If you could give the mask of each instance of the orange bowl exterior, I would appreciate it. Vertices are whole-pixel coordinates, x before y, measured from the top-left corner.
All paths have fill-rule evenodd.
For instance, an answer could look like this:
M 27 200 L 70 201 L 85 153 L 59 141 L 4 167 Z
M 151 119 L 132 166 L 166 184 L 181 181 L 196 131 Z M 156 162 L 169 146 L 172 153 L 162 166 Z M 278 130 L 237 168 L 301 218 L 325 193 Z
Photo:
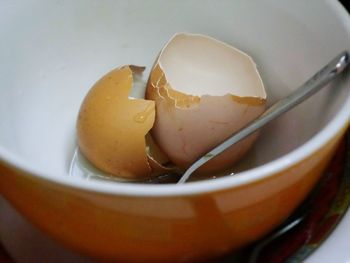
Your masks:
M 160 197 L 137 197 L 100 193 L 67 187 L 26 174 L 4 163 L 0 163 L 0 191 L 16 208 L 36 226 L 67 247 L 100 261 L 134 262 L 189 262 L 207 260 L 239 248 L 258 239 L 282 222 L 308 194 L 323 172 L 345 130 L 345 127 L 337 136 L 312 155 L 291 167 L 261 180 L 229 189 L 207 193 L 182 196 Z

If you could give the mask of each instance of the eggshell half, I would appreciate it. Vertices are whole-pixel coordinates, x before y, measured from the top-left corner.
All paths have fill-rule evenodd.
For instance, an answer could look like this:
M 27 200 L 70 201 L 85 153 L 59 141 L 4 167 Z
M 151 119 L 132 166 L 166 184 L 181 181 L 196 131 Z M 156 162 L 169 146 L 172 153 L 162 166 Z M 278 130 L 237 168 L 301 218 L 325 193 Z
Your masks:
M 155 105 L 154 101 L 139 99 L 131 99 L 128 97 L 133 84 L 133 69 L 136 73 L 143 68 L 125 66 L 111 71 L 99 80 L 91 89 L 85 98 L 81 106 L 77 123 L 77 130 L 78 142 L 80 149 L 86 158 L 98 168 L 107 173 L 113 175 L 133 179 L 149 178 L 152 174 L 152 170 L 147 158 L 146 149 L 145 136 L 149 131 L 153 125 L 155 116 Z M 161 169 L 159 164 L 152 160 L 152 165 L 157 169 Z
M 253 61 L 249 56 L 235 48 L 209 37 L 191 34 L 176 34 L 168 43 L 161 52 L 151 72 L 146 92 L 146 98 L 156 101 L 156 120 L 151 132 L 156 142 L 173 163 L 183 168 L 187 167 L 215 146 L 256 118 L 265 111 L 266 94 L 259 74 Z M 201 172 L 212 172 L 229 168 L 245 154 L 256 139 L 257 133 L 233 146 L 201 168 Z

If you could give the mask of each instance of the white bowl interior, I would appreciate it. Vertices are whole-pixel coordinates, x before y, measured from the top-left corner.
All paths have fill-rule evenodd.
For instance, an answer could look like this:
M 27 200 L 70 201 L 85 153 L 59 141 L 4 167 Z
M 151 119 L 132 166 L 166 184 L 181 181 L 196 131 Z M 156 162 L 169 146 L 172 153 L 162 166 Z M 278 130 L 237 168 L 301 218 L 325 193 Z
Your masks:
M 0 7 L 0 150 L 5 149 L 14 154 L 21 160 L 29 161 L 33 167 L 51 175 L 63 176 L 67 173 L 75 145 L 75 122 L 81 101 L 94 82 L 111 69 L 126 64 L 146 65 L 145 79 L 159 51 L 169 38 L 176 32 L 188 32 L 206 34 L 233 45 L 251 55 L 257 63 L 267 90 L 269 104 L 289 94 L 341 51 L 350 49 L 350 39 L 349 26 L 339 14 L 338 3 L 324 0 L 300 1 L 246 1 L 242 0 L 236 1 L 160 1 L 95 1 L 91 0 L 61 1 L 1 1 Z M 293 110 L 264 128 L 258 142 L 247 158 L 241 163 L 241 167 L 255 166 L 275 159 L 302 145 L 330 122 L 349 98 L 350 82 L 348 77 L 336 82 Z

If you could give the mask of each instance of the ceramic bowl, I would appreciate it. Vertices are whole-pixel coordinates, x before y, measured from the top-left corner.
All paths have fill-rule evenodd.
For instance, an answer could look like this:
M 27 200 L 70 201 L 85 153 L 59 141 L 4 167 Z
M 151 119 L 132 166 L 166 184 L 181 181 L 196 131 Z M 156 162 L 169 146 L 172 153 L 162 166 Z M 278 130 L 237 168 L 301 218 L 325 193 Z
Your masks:
M 350 17 L 338 2 L 329 0 L 295 1 L 164 1 L 94 1 L 90 0 L 62 1 L 5 1 L 0 2 L 0 188 L 3 197 L 9 202 L 29 221 L 65 247 L 94 259 L 122 262 L 185 262 L 209 260 L 245 246 L 265 235 L 285 219 L 305 197 L 317 181 L 349 124 L 350 116 L 350 71 L 304 103 L 264 128 L 257 144 L 237 168 L 242 173 L 212 180 L 205 180 L 181 185 L 147 185 L 88 180 L 68 176 L 69 165 L 75 146 L 75 122 L 81 101 L 94 82 L 111 69 L 124 64 L 147 65 L 146 77 L 162 45 L 176 32 L 188 32 L 206 34 L 233 45 L 250 54 L 257 63 L 267 90 L 269 104 L 289 94 L 341 51 L 350 49 Z

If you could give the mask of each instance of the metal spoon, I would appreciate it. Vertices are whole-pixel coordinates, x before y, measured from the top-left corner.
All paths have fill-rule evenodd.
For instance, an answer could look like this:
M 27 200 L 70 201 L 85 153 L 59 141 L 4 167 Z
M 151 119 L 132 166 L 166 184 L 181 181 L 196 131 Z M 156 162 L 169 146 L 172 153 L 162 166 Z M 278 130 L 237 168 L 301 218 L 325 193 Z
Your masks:
M 217 156 L 234 144 L 245 138 L 265 125 L 302 102 L 314 94 L 331 81 L 346 68 L 349 63 L 349 55 L 347 51 L 344 51 L 333 59 L 324 67 L 320 70 L 299 88 L 285 98 L 278 101 L 274 104 L 259 117 L 242 129 L 228 138 L 196 161 L 187 169 L 183 175 L 175 174 L 164 175 L 146 182 L 144 183 L 167 183 L 172 182 L 180 177 L 177 183 L 182 184 L 186 182 L 192 174 L 193 172 L 213 158 Z M 75 176 L 78 171 L 81 174 L 88 174 L 88 177 L 95 177 L 105 179 L 111 179 L 109 176 L 96 174 L 96 168 L 92 168 L 84 158 L 80 155 L 78 150 L 77 150 L 71 163 L 70 175 Z M 113 176 L 112 180 L 131 182 L 123 179 L 116 179 Z

